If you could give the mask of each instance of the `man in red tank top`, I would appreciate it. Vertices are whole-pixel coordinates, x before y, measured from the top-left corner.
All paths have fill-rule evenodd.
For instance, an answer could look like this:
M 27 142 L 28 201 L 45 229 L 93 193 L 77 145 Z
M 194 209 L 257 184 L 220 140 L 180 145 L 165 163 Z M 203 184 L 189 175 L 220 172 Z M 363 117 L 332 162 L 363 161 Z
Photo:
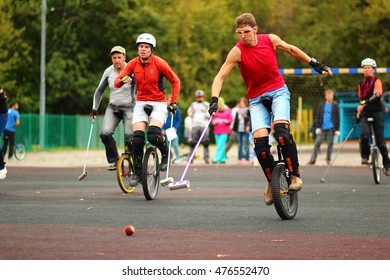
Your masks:
M 290 131 L 290 93 L 281 74 L 280 75 L 276 55 L 276 50 L 280 50 L 302 61 L 307 63 L 319 73 L 332 75 L 331 69 L 312 58 L 296 46 L 289 44 L 274 34 L 257 34 L 259 28 L 253 15 L 249 13 L 245 13 L 236 18 L 236 32 L 241 40 L 232 48 L 214 80 L 212 86 L 212 96 L 209 110 L 210 114 L 214 113 L 217 109 L 218 98 L 224 81 L 235 65 L 239 66 L 242 77 L 247 88 L 247 93 L 250 103 L 250 108 L 252 131 L 255 145 L 254 150 L 268 182 L 267 188 L 264 194 L 265 203 L 270 206 L 273 202 L 270 185 L 272 173 L 275 163 L 269 144 L 269 134 L 271 130 L 271 121 L 274 128 L 274 135 L 276 140 L 281 147 L 285 163 L 291 175 L 291 183 L 288 189 L 299 191 L 302 187 L 303 183 L 300 177 L 297 148 Z M 272 121 L 271 115 L 265 100 L 269 101 L 272 112 Z

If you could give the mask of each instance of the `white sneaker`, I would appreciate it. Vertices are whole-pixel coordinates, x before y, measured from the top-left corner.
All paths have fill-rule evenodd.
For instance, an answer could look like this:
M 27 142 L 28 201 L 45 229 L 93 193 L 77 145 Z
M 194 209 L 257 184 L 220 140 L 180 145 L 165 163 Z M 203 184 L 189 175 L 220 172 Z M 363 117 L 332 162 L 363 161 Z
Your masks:
M 5 179 L 6 178 L 7 170 L 5 166 L 4 169 L 0 170 L 0 180 Z

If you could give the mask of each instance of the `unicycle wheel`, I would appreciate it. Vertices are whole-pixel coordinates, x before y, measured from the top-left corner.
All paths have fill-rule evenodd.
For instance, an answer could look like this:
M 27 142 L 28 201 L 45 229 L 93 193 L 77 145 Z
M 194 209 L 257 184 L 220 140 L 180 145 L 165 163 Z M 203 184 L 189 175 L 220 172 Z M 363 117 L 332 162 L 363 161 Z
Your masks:
M 27 150 L 26 151 L 26 146 L 24 144 L 20 143 L 21 144 L 16 144 L 14 147 L 14 155 L 17 160 L 23 160 L 25 158 Z
M 284 163 L 278 163 L 275 167 L 272 173 L 271 185 L 273 201 L 274 201 L 274 206 L 279 216 L 284 220 L 288 220 L 292 219 L 296 216 L 298 208 L 298 196 L 297 191 L 289 191 L 289 178 L 287 177 L 286 170 Z
M 157 152 L 155 147 L 148 147 L 145 152 L 142 165 L 142 183 L 144 195 L 147 200 L 153 200 L 156 198 L 160 184 L 159 179 L 159 160 Z
M 132 157 L 128 154 L 124 153 L 118 160 L 117 165 L 117 177 L 118 183 L 121 189 L 124 193 L 130 193 L 134 192 L 135 188 L 135 186 L 130 186 L 130 182 L 131 176 L 134 172 L 134 166 Z
M 380 161 L 378 153 L 378 150 L 372 150 L 371 155 L 372 165 L 372 169 L 375 183 L 378 184 L 380 184 L 381 178 L 381 168 Z

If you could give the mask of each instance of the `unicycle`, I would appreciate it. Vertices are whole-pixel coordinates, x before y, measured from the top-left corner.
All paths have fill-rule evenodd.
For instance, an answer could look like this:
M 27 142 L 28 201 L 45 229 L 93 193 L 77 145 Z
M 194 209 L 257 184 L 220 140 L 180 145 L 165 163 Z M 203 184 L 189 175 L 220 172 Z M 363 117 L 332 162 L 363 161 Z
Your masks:
M 381 178 L 381 173 L 382 167 L 381 160 L 381 156 L 378 150 L 378 147 L 376 143 L 375 135 L 373 127 L 374 119 L 370 117 L 367 120 L 370 130 L 370 147 L 371 161 L 369 164 L 370 168 L 373 172 L 373 174 L 374 180 L 376 184 L 380 184 Z
M 274 206 L 279 216 L 284 220 L 291 220 L 296 216 L 298 208 L 298 195 L 297 191 L 289 190 L 290 180 L 289 172 L 285 165 L 282 155 L 280 145 L 277 146 L 278 159 L 277 163 L 272 172 L 272 176 L 271 183 L 272 197 L 274 202 Z
M 14 155 L 17 160 L 23 160 L 25 158 L 26 154 L 26 147 L 25 145 L 21 143 L 19 144 L 15 143 L 14 150 Z
M 135 186 L 131 186 L 130 183 L 130 179 L 132 175 L 134 172 L 134 163 L 133 158 L 131 154 L 131 152 L 126 150 L 121 156 L 118 160 L 117 165 L 117 180 L 119 185 L 121 189 L 124 193 L 130 193 L 134 192 L 135 188 Z
M 159 159 L 157 151 L 155 147 L 148 143 L 146 145 L 146 148 L 143 159 L 142 166 L 142 171 L 141 182 L 143 189 L 144 196 L 148 200 L 152 200 L 156 198 L 158 192 L 159 186 Z M 124 193 L 131 193 L 135 191 L 136 186 L 130 185 L 130 181 L 133 174 L 135 170 L 134 161 L 131 152 L 125 151 L 118 160 L 117 165 L 117 180 L 119 185 L 121 189 Z
M 145 151 L 143 156 L 142 165 L 142 169 L 141 182 L 143 189 L 144 196 L 148 200 L 154 200 L 157 195 L 160 183 L 159 158 L 156 147 L 152 145 L 145 139 L 146 142 L 144 147 Z M 121 188 L 125 193 L 129 193 L 134 191 L 136 186 L 131 186 L 130 183 L 131 178 L 135 171 L 135 165 L 132 153 L 130 151 L 126 151 L 119 159 L 117 165 L 117 176 L 118 182 Z M 144 107 L 144 110 L 149 117 L 153 111 L 153 107 L 147 103 Z
M 157 148 L 147 142 L 146 148 L 143 159 L 142 166 L 142 172 L 141 181 L 143 188 L 144 195 L 147 200 L 153 200 L 156 198 L 160 184 L 159 157 L 157 152 Z
M 298 195 L 297 191 L 289 190 L 290 182 L 291 184 L 289 171 L 285 165 L 283 158 L 281 149 L 280 145 L 277 145 L 278 160 L 272 172 L 271 187 L 273 202 L 275 208 L 279 216 L 284 220 L 291 220 L 296 216 L 298 208 Z M 269 97 L 264 97 L 261 102 L 271 114 L 271 120 L 272 118 L 272 99 Z

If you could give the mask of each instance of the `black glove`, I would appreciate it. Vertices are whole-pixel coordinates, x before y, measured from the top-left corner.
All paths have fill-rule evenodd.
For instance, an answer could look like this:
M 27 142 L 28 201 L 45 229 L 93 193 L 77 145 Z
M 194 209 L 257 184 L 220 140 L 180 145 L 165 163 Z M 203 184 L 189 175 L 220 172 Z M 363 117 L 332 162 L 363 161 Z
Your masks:
M 309 64 L 313 69 L 314 67 L 314 70 L 320 74 L 322 74 L 323 71 L 329 72 L 330 68 L 326 66 L 325 65 L 320 63 L 314 58 L 313 57 L 309 63 Z
M 360 117 L 357 117 L 356 116 L 355 121 L 356 124 L 360 122 Z
M 171 103 L 170 105 L 169 103 L 168 110 L 168 111 L 172 113 L 173 115 L 176 114 L 177 108 L 177 104 L 175 103 Z
M 92 119 L 95 119 L 98 113 L 98 111 L 94 109 L 92 109 L 90 113 L 91 114 L 89 114 Z
M 209 110 L 208 111 L 210 115 L 213 115 L 216 111 L 217 113 L 218 107 L 218 97 L 214 96 L 211 98 L 211 102 L 209 106 Z
M 374 93 L 368 100 L 368 102 L 372 102 L 378 99 L 380 99 L 380 97 L 381 97 L 379 93 Z

